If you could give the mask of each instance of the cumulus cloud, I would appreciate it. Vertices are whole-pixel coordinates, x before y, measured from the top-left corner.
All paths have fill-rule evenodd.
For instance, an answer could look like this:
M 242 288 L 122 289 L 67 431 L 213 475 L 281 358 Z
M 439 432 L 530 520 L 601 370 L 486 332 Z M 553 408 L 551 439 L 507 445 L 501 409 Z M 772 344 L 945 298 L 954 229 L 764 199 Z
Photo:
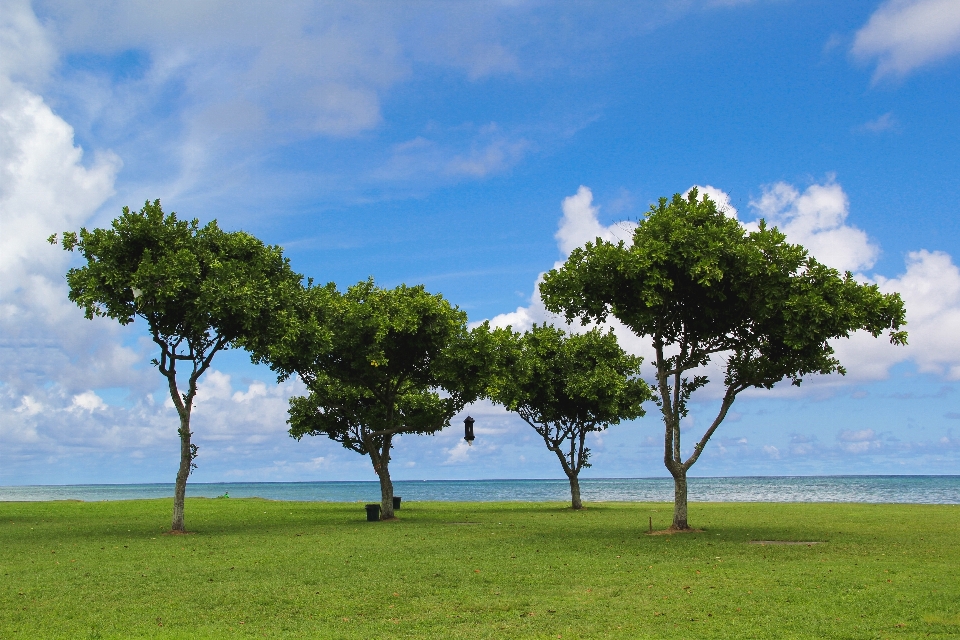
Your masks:
M 104 456 L 118 456 L 117 467 L 169 457 L 172 468 L 176 461 L 178 421 L 159 374 L 147 365 L 153 344 L 138 335 L 139 325 L 124 328 L 110 319 L 85 320 L 82 311 L 68 300 L 64 274 L 71 264 L 71 255 L 45 241 L 49 235 L 87 225 L 112 193 L 121 159 L 109 151 L 94 152 L 91 159 L 75 141 L 73 128 L 50 109 L 44 99 L 7 75 L 0 75 L 0 243 L 0 359 L 9 366 L 0 367 L 0 433 L 3 443 L 4 466 L 0 471 L 0 483 L 76 481 L 81 477 L 59 478 L 56 474 L 86 457 L 95 468 Z M 236 392 L 228 375 L 212 370 L 204 376 L 194 417 L 199 444 L 225 442 L 225 448 L 203 446 L 207 461 L 228 465 L 231 454 L 241 460 L 271 443 L 272 447 L 286 446 L 286 399 L 298 389 L 295 383 L 280 386 L 254 381 Z M 10 47 L 10 33 L 0 34 L 0 46 Z M 89 466 L 80 473 L 98 473 Z
M 701 198 L 705 195 L 716 204 L 718 211 L 725 213 L 729 217 L 736 219 L 739 211 L 732 205 L 729 194 L 718 188 L 708 185 L 703 186 L 695 185 Z M 683 194 L 686 196 L 690 193 L 690 188 Z
M 911 360 L 921 372 L 931 373 L 953 379 L 960 377 L 960 272 L 948 253 L 919 250 L 906 255 L 904 273 L 892 279 L 879 274 L 857 276 L 866 281 L 875 282 L 884 293 L 901 293 L 907 312 L 909 346 L 895 346 L 862 332 L 833 343 L 839 358 L 849 371 L 846 378 L 813 379 L 814 385 L 850 384 L 858 381 L 885 379 L 893 364 Z M 848 224 L 849 201 L 839 184 L 831 179 L 822 184 L 812 184 L 802 192 L 792 185 L 778 183 L 764 188 L 760 197 L 750 203 L 752 209 L 784 232 L 788 240 L 803 245 L 820 261 L 842 271 L 848 270 L 864 274 L 873 266 L 880 252 L 864 231 Z M 746 227 L 755 227 L 757 222 L 749 222 Z
M 119 158 L 108 152 L 98 154 L 90 167 L 83 164 L 83 150 L 73 144 L 73 132 L 70 126 L 52 112 L 41 97 L 4 78 L 0 82 L 0 151 L 3 161 L 0 171 L 0 203 L 4 217 L 4 232 L 0 238 L 0 270 L 5 276 L 0 286 L 10 286 L 10 281 L 19 281 L 28 273 L 52 273 L 66 262 L 66 258 L 43 244 L 49 234 L 85 221 L 113 192 L 113 183 L 120 164 Z
M 891 0 L 881 5 L 857 33 L 851 50 L 854 56 L 863 61 L 876 61 L 875 80 L 888 76 L 901 77 L 916 69 L 960 52 L 960 5 L 954 0 Z
M 576 194 L 565 198 L 562 203 L 562 216 L 555 237 L 561 252 L 567 257 L 574 249 L 600 238 L 608 242 L 629 241 L 636 225 L 632 222 L 617 223 L 608 227 L 601 225 L 598 219 L 599 208 L 593 204 L 593 195 L 590 189 L 581 185 Z
M 912 361 L 920 372 L 933 374 L 951 380 L 960 379 L 960 271 L 948 253 L 921 250 L 907 254 L 905 272 L 893 279 L 875 274 L 872 279 L 884 293 L 900 293 L 906 307 L 907 327 L 909 334 L 908 345 L 894 348 L 884 340 L 875 339 L 864 333 L 855 334 L 848 340 L 838 341 L 835 345 L 838 357 L 849 369 L 848 381 L 885 379 L 892 366 L 900 362 Z
M 25 395 L 41 403 L 46 395 L 63 392 L 66 398 L 94 387 L 137 382 L 139 375 L 130 368 L 138 358 L 138 348 L 123 345 L 123 338 L 131 334 L 110 321 L 87 321 L 68 299 L 63 274 L 69 265 L 70 255 L 44 241 L 50 234 L 77 227 L 86 222 L 113 192 L 113 183 L 121 162 L 110 152 L 94 154 L 94 161 L 85 164 L 83 151 L 73 143 L 73 129 L 51 111 L 42 98 L 9 79 L 0 77 L 0 215 L 3 231 L 0 238 L 0 344 L 5 362 L 17 362 L 17 367 L 4 367 L 0 373 L 0 382 L 8 393 L 15 394 L 15 407 Z M 51 380 L 61 387 L 49 388 Z
M 750 202 L 750 207 L 770 224 L 778 227 L 790 241 L 804 246 L 822 263 L 842 271 L 858 271 L 872 267 L 879 254 L 879 247 L 872 243 L 865 232 L 846 223 L 849 212 L 849 201 L 841 186 L 831 179 L 824 183 L 810 185 L 802 193 L 794 186 L 781 182 L 765 187 L 760 197 Z M 756 228 L 756 222 L 745 224 L 749 228 Z
M 102 410 L 107 408 L 106 403 L 96 393 L 91 390 L 74 396 L 71 409 L 84 410 L 91 413 L 98 410 Z
M 598 221 L 599 207 L 593 204 L 593 194 L 589 188 L 581 185 L 575 194 L 564 199 L 561 204 L 562 214 L 555 237 L 560 251 L 565 258 L 576 248 L 600 238 L 605 241 L 616 242 L 622 240 L 629 243 L 636 223 L 629 221 L 618 222 L 608 226 L 603 225 Z M 540 297 L 539 286 L 544 274 L 542 272 L 537 278 L 529 305 L 518 307 L 515 311 L 498 315 L 491 319 L 491 325 L 497 327 L 512 326 L 515 331 L 526 331 L 534 324 L 545 322 L 556 325 L 566 325 L 565 319 L 546 310 Z M 617 327 L 618 338 L 629 340 L 636 340 L 629 331 L 614 319 L 610 324 Z M 575 331 L 587 330 L 577 322 L 567 326 L 568 330 Z M 563 264 L 561 260 L 554 264 L 555 269 Z
M 839 359 L 849 371 L 847 376 L 814 377 L 801 388 L 778 388 L 773 395 L 828 394 L 831 387 L 887 378 L 892 365 L 911 360 L 921 372 L 935 374 L 951 380 L 960 379 L 960 270 L 947 253 L 921 250 L 906 255 L 905 272 L 893 279 L 878 274 L 864 275 L 876 262 L 880 249 L 863 230 L 848 224 L 849 201 L 841 186 L 832 178 L 822 183 L 810 185 L 802 190 L 783 182 L 763 187 L 759 197 L 750 201 L 750 210 L 757 218 L 743 223 L 747 229 L 756 229 L 761 216 L 785 233 L 788 241 L 804 245 L 819 261 L 839 270 L 857 272 L 860 279 L 876 283 L 884 293 L 900 292 L 907 310 L 909 346 L 892 346 L 887 340 L 860 333 L 834 343 Z M 599 209 L 589 188 L 581 186 L 575 194 L 564 199 L 556 239 L 562 255 L 596 238 L 613 241 L 630 239 L 634 223 L 621 223 L 607 227 L 598 222 Z M 565 324 L 564 318 L 546 311 L 537 290 L 542 274 L 538 278 L 529 304 L 495 317 L 490 322 L 495 326 L 510 326 L 519 331 L 528 330 L 533 323 Z M 608 323 L 626 351 L 645 357 L 645 367 L 651 367 L 651 345 L 612 318 Z M 706 193 L 731 217 L 738 217 L 728 193 L 708 185 L 696 187 Z M 721 362 L 717 360 L 700 372 L 714 380 L 722 378 Z M 710 398 L 721 392 L 716 385 L 709 385 L 697 397 Z M 577 321 L 566 327 L 572 331 L 584 330 Z M 747 392 L 769 396 L 769 391 Z
M 44 241 L 52 233 L 76 228 L 87 221 L 113 192 L 113 183 L 121 162 L 110 152 L 95 154 L 93 162 L 85 163 L 83 150 L 74 144 L 72 128 L 52 112 L 42 98 L 8 77 L 0 77 L 0 244 L 0 352 L 3 362 L 17 365 L 0 368 L 0 413 L 7 470 L 20 460 L 58 460 L 60 456 L 114 447 L 122 423 L 131 438 L 149 442 L 150 420 L 128 419 L 137 412 L 111 408 L 93 388 L 120 386 L 143 390 L 143 376 L 135 365 L 142 361 L 139 347 L 122 344 L 129 333 L 110 321 L 86 321 L 77 307 L 68 301 L 63 274 L 69 264 L 69 255 Z
M 0 76 L 17 81 L 43 81 L 56 61 L 57 54 L 42 26 L 31 9 L 29 0 L 10 0 L 4 3 L 0 19 Z

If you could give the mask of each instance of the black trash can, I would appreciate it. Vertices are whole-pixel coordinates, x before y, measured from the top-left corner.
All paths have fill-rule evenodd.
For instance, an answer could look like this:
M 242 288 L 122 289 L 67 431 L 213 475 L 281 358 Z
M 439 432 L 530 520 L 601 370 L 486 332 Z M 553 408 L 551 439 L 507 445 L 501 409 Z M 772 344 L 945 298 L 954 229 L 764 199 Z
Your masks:
M 381 505 L 377 503 L 367 504 L 365 506 L 367 518 L 367 522 L 368 521 L 372 522 L 380 520 L 380 513 Z
M 393 506 L 394 510 L 399 510 L 401 506 L 401 502 L 402 498 L 399 496 L 394 496 L 393 499 Z

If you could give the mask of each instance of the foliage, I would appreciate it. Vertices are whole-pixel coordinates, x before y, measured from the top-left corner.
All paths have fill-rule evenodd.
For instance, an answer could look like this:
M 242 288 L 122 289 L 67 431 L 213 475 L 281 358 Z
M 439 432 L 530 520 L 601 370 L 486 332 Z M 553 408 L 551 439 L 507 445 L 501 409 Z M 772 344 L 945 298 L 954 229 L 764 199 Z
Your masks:
M 571 511 L 559 503 L 404 503 L 405 518 L 388 527 L 367 525 L 362 505 L 354 503 L 303 503 L 234 498 L 230 500 L 188 498 L 195 536 L 165 536 L 165 501 L 0 503 L 0 638 L 232 638 L 236 637 L 337 638 L 406 637 L 439 638 L 786 638 L 956 637 L 960 627 L 956 558 L 960 556 L 960 505 L 722 503 L 695 505 L 696 518 L 708 531 L 698 534 L 646 536 L 648 516 L 658 529 L 670 524 L 670 507 L 663 503 L 600 503 L 585 511 Z M 819 545 L 759 546 L 750 540 L 824 541 Z M 171 575 L 181 587 L 171 588 Z
M 325 435 L 352 451 L 369 456 L 381 481 L 383 517 L 393 517 L 392 486 L 389 476 L 390 453 L 394 437 L 403 434 L 432 434 L 448 426 L 452 417 L 483 393 L 492 359 L 492 339 L 486 324 L 468 331 L 466 314 L 450 305 L 442 296 L 429 294 L 422 286 L 385 289 L 377 287 L 372 279 L 356 284 L 341 294 L 330 285 L 305 289 L 298 327 L 285 333 L 289 338 L 257 355 L 283 377 L 297 373 L 307 385 L 309 395 L 291 398 L 289 416 L 290 434 L 298 440 L 305 435 Z
M 859 284 L 850 273 L 842 274 L 814 260 L 803 247 L 787 243 L 784 234 L 762 222 L 758 230 L 749 233 L 733 218 L 725 216 L 706 195 L 700 201 L 695 188 L 685 198 L 677 193 L 670 202 L 663 197 L 637 226 L 630 246 L 597 240 L 573 251 L 564 265 L 547 273 L 539 289 L 547 309 L 584 321 L 602 321 L 611 314 L 639 335 L 650 338 L 656 355 L 658 401 L 665 423 L 665 464 L 677 481 L 677 527 L 686 528 L 686 471 L 694 464 L 739 393 L 751 387 L 768 388 L 787 378 L 797 386 L 807 374 L 845 373 L 829 342 L 863 329 L 875 337 L 888 330 L 891 343 L 905 344 L 905 309 L 898 294 L 882 294 L 875 285 Z M 725 392 L 718 415 L 685 460 L 680 451 L 680 420 L 687 415 L 691 394 L 708 383 L 708 377 L 695 371 L 722 354 Z
M 519 414 L 543 439 L 548 449 L 556 454 L 571 484 L 573 509 L 582 507 L 577 478 L 581 469 L 589 466 L 590 451 L 585 442 L 586 435 L 643 415 L 642 403 L 651 398 L 650 389 L 639 376 L 641 358 L 626 354 L 619 346 L 613 332 L 603 333 L 596 328 L 582 334 L 568 335 L 560 329 L 544 324 L 522 334 L 514 333 L 509 329 L 496 331 L 501 353 L 500 361 L 488 392 L 494 401 Z
M 80 252 L 87 264 L 68 270 L 69 299 L 84 309 L 85 317 L 110 317 L 125 325 L 139 317 L 145 320 L 152 338 L 160 349 L 160 357 L 152 362 L 167 379 L 170 395 L 180 417 L 181 461 L 174 507 L 174 528 L 182 529 L 182 492 L 197 455 L 197 447 L 190 442 L 190 416 L 199 378 L 208 369 L 216 353 L 227 348 L 266 341 L 300 289 L 301 276 L 292 271 L 279 246 L 267 246 L 247 232 L 223 232 L 214 220 L 201 228 L 196 218 L 189 222 L 178 219 L 175 213 L 165 214 L 158 199 L 133 213 L 127 207 L 108 229 L 63 233 L 62 245 L 65 250 Z M 186 381 L 178 380 L 178 365 L 183 362 L 188 368 Z

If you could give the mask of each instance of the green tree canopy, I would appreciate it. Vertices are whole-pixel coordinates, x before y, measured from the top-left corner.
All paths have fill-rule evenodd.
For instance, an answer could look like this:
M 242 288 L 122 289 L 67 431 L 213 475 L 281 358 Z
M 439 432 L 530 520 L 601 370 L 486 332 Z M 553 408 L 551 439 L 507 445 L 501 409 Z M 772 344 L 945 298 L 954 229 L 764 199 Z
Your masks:
M 568 335 L 560 329 L 546 324 L 535 325 L 528 331 L 519 335 L 508 328 L 494 332 L 500 347 L 500 357 L 488 393 L 492 400 L 519 414 L 543 439 L 548 449 L 557 456 L 570 483 L 573 509 L 582 509 L 578 476 L 582 469 L 589 466 L 590 451 L 585 442 L 588 433 L 605 430 L 609 425 L 643 416 L 642 403 L 652 397 L 649 387 L 640 377 L 641 358 L 625 354 L 612 331 L 605 333 L 595 328 L 585 333 Z
M 139 317 L 145 320 L 152 338 L 161 351 L 153 363 L 165 377 L 180 420 L 181 461 L 176 480 L 172 527 L 173 531 L 184 531 L 183 504 L 186 484 L 198 449 L 191 442 L 190 418 L 200 376 L 208 369 L 216 353 L 227 348 L 266 341 L 301 290 L 301 275 L 293 272 L 280 247 L 266 245 L 246 232 L 224 232 L 213 221 L 202 227 L 196 219 L 189 222 L 178 219 L 175 213 L 164 214 L 158 199 L 134 213 L 125 207 L 109 228 L 63 233 L 62 245 L 65 250 L 80 252 L 87 264 L 68 270 L 69 299 L 84 309 L 85 317 L 110 317 L 125 325 Z
M 281 340 L 257 354 L 283 377 L 298 373 L 309 390 L 308 396 L 291 398 L 289 414 L 290 434 L 298 440 L 305 435 L 325 435 L 357 453 L 369 456 L 380 481 L 383 518 L 393 518 L 393 485 L 388 472 L 394 438 L 402 434 L 432 434 L 448 426 L 451 418 L 484 392 L 493 356 L 492 337 L 486 324 L 468 331 L 466 314 L 453 306 L 440 295 L 430 295 L 422 286 L 382 289 L 371 280 L 358 283 L 341 294 L 332 286 L 306 288 L 301 302 L 299 319 Z
M 846 373 L 829 342 L 863 329 L 876 337 L 887 330 L 893 344 L 906 344 L 905 311 L 899 294 L 882 294 L 875 285 L 860 284 L 849 272 L 842 274 L 814 260 L 802 246 L 787 243 L 783 233 L 762 223 L 757 231 L 748 233 L 739 222 L 717 210 L 713 202 L 693 189 L 686 197 L 676 194 L 670 201 L 663 197 L 637 226 L 630 246 L 598 240 L 573 251 L 563 267 L 549 271 L 539 289 L 547 309 L 587 323 L 613 315 L 639 335 L 650 339 L 656 355 L 656 391 L 665 426 L 664 463 L 675 479 L 674 528 L 688 529 L 686 476 L 740 392 L 751 387 L 768 388 L 787 378 L 797 386 L 807 374 Z M 710 381 L 695 371 L 722 353 L 725 391 L 716 417 L 686 457 L 681 453 L 680 420 L 687 415 L 690 395 Z

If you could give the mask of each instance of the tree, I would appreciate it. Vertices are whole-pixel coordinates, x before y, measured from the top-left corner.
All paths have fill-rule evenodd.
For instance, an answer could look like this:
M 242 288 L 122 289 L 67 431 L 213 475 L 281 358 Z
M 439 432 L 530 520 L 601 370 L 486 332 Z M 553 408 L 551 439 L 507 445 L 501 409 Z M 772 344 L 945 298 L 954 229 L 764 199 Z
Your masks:
M 486 324 L 468 332 L 466 314 L 448 303 L 442 296 L 428 294 L 422 286 L 381 289 L 370 280 L 356 284 L 341 295 L 332 285 L 306 288 L 300 307 L 298 327 L 287 332 L 287 338 L 260 351 L 256 357 L 267 363 L 284 378 L 297 373 L 310 391 L 307 396 L 291 398 L 289 413 L 290 435 L 299 440 L 305 435 L 325 435 L 348 449 L 369 457 L 380 482 L 382 519 L 393 519 L 393 485 L 388 471 L 394 439 L 403 434 L 432 434 L 448 426 L 452 417 L 480 396 L 486 385 L 493 354 L 491 334 Z
M 187 478 L 196 465 L 197 446 L 191 442 L 190 418 L 199 380 L 218 352 L 253 341 L 265 341 L 302 287 L 300 275 L 292 271 L 279 246 L 267 246 L 246 232 L 223 232 L 214 220 L 201 228 L 197 220 L 179 220 L 175 213 L 164 214 L 158 199 L 134 213 L 126 207 L 110 228 L 63 233 L 62 248 L 71 251 L 78 250 L 86 260 L 85 266 L 68 270 L 69 299 L 82 308 L 88 320 L 96 316 L 112 318 L 127 326 L 138 316 L 146 321 L 152 339 L 160 349 L 159 358 L 152 361 L 166 379 L 170 395 L 179 417 L 180 463 L 176 479 L 171 531 L 184 532 L 184 501 Z M 181 373 L 181 363 L 188 369 Z
M 588 463 L 590 451 L 585 442 L 587 433 L 602 431 L 610 425 L 643 416 L 642 403 L 651 398 L 650 388 L 639 376 L 641 358 L 626 354 L 620 347 L 613 332 L 604 333 L 595 328 L 587 333 L 568 335 L 558 328 L 544 324 L 522 334 L 514 333 L 508 328 L 496 332 L 502 355 L 488 392 L 492 400 L 519 414 L 543 439 L 548 449 L 556 454 L 570 483 L 573 509 L 582 509 L 578 474 Z
M 696 188 L 685 198 L 678 194 L 670 201 L 663 197 L 637 225 L 630 247 L 598 240 L 574 251 L 562 267 L 548 272 L 539 290 L 547 308 L 584 321 L 601 321 L 612 314 L 639 335 L 650 339 L 656 355 L 656 399 L 665 424 L 664 461 L 675 482 L 674 529 L 687 529 L 687 472 L 699 457 L 740 392 L 753 387 L 769 389 L 786 378 L 796 385 L 808 374 L 846 373 L 829 342 L 863 329 L 875 337 L 887 330 L 892 344 L 906 344 L 904 304 L 898 294 L 881 294 L 876 286 L 858 283 L 849 272 L 842 275 L 815 260 L 800 246 L 787 243 L 784 234 L 762 222 L 758 230 L 748 233 L 735 219 L 725 216 L 706 195 L 699 201 Z M 714 356 L 723 361 L 724 391 L 717 415 L 686 458 L 681 449 L 680 422 L 687 414 L 690 395 L 710 382 L 698 369 L 707 365 Z

